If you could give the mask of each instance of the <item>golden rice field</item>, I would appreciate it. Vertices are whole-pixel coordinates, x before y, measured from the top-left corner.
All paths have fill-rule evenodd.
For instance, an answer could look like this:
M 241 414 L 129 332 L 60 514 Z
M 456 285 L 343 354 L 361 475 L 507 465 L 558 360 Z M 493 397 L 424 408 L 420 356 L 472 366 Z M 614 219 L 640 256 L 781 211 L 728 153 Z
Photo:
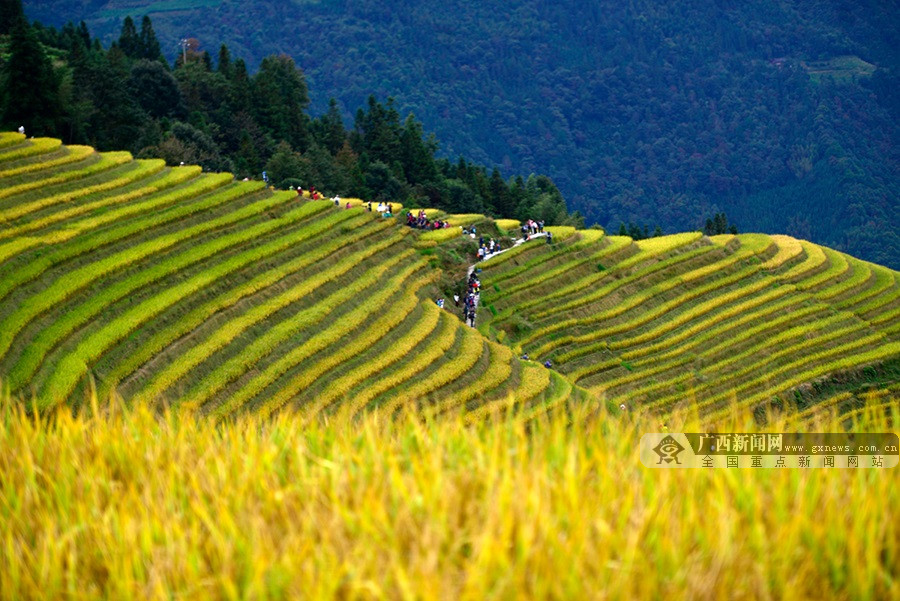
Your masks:
M 26 415 L 21 404 L 3 398 L 0 413 L 0 599 L 584 599 L 896 599 L 900 594 L 900 523 L 895 514 L 900 498 L 896 469 L 652 470 L 641 466 L 636 446 L 641 435 L 664 427 L 648 417 L 585 416 L 577 410 L 553 413 L 525 427 L 522 420 L 500 417 L 466 426 L 460 417 L 423 421 L 407 412 L 394 421 L 374 412 L 353 423 L 306 423 L 287 413 L 268 420 L 252 415 L 219 426 L 180 410 L 154 413 L 144 404 L 127 411 L 116 404 L 98 418 L 60 408 L 38 418 Z M 891 431 L 884 411 L 861 411 L 851 427 L 856 432 Z M 702 431 L 696 416 L 671 416 L 665 425 L 673 431 Z M 810 426 L 817 431 L 840 431 L 838 414 L 822 412 Z M 721 431 L 759 431 L 755 421 L 730 417 Z M 793 417 L 775 417 L 762 431 L 791 431 Z

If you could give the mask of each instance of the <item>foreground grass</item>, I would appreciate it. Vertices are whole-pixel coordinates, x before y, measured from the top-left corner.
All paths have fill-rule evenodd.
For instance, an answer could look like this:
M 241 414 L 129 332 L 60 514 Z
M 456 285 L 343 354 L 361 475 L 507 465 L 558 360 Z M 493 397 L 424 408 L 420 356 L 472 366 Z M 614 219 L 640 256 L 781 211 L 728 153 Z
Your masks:
M 179 598 L 516 599 L 520 598 L 881 599 L 900 597 L 900 494 L 897 470 L 647 470 L 640 465 L 637 443 L 642 433 L 659 431 L 660 424 L 603 416 L 593 419 L 555 417 L 527 429 L 511 419 L 467 427 L 459 421 L 422 422 L 409 418 L 390 423 L 371 415 L 352 427 L 316 424 L 306 427 L 289 415 L 266 421 L 250 419 L 219 426 L 179 413 L 156 415 L 142 407 L 93 418 L 62 411 L 35 420 L 10 401 L 0 401 L 0 598 Z M 883 414 L 856 426 L 860 430 L 889 431 Z M 702 430 L 673 418 L 669 430 Z M 834 418 L 814 430 L 839 431 Z M 759 429 L 737 422 L 734 432 Z M 777 422 L 762 431 L 779 431 Z

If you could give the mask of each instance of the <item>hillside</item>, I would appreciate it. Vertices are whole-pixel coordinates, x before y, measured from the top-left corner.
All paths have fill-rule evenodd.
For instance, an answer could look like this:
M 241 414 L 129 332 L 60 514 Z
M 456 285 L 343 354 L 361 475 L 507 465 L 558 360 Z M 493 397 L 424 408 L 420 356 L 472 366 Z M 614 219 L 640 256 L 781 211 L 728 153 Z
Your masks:
M 900 221 L 898 94 L 900 32 L 894 4 L 870 1 L 658 2 L 441 2 L 359 1 L 290 2 L 213 0 L 200 3 L 110 0 L 82 1 L 25 2 L 28 16 L 56 26 L 84 20 L 107 46 L 118 38 L 125 16 L 151 15 L 167 58 L 174 60 L 183 37 L 193 37 L 214 57 L 223 42 L 254 70 L 268 54 L 287 52 L 305 72 L 312 88 L 312 112 L 323 115 L 332 96 L 348 119 L 371 93 L 380 98 L 395 97 L 400 113 L 413 112 L 442 142 L 441 155 L 454 160 L 460 155 L 509 173 L 550 173 L 573 209 L 611 230 L 622 221 L 662 226 L 666 233 L 696 229 L 715 212 L 725 211 L 743 231 L 786 233 L 895 268 L 900 267 L 900 241 L 894 225 Z
M 484 263 L 482 300 L 494 316 L 480 328 L 540 360 L 547 358 L 574 383 L 613 403 L 641 410 L 668 411 L 678 406 L 697 406 L 701 414 L 714 418 L 738 407 L 751 409 L 777 396 L 805 403 L 802 393 L 809 382 L 862 365 L 885 362 L 890 364 L 888 379 L 896 379 L 900 346 L 900 284 L 894 271 L 788 236 L 749 234 L 706 237 L 697 232 L 636 241 L 625 237 L 591 235 L 587 230 L 554 247 L 534 242 Z M 782 394 L 800 388 L 799 396 Z M 844 390 L 844 401 L 853 395 Z
M 415 404 L 431 415 L 467 409 L 472 417 L 511 405 L 531 416 L 566 402 L 666 412 L 682 402 L 696 404 L 706 418 L 716 419 L 734 405 L 753 408 L 819 379 L 846 401 L 867 387 L 887 388 L 897 380 L 900 355 L 900 283 L 896 272 L 802 240 L 756 234 L 711 237 L 688 233 L 639 241 L 563 226 L 555 228 L 553 245 L 540 238 L 499 254 L 478 266 L 484 292 L 476 330 L 465 326 L 451 304 L 441 311 L 433 299 L 461 290 L 476 244 L 454 227 L 428 234 L 366 210 L 360 201 L 315 201 L 190 167 L 166 167 L 162 160 L 133 160 L 127 152 L 96 153 L 91 148 L 0 133 L 0 375 L 14 393 L 37 397 L 41 406 L 80 402 L 94 385 L 102 396 L 113 389 L 131 402 L 177 402 L 220 418 L 247 411 L 268 415 L 290 407 L 310 417 L 331 413 L 345 420 L 374 407 L 392 411 Z M 519 222 L 428 211 L 456 226 L 474 223 L 485 236 L 517 232 Z M 897 401 L 896 388 L 877 398 L 888 404 Z

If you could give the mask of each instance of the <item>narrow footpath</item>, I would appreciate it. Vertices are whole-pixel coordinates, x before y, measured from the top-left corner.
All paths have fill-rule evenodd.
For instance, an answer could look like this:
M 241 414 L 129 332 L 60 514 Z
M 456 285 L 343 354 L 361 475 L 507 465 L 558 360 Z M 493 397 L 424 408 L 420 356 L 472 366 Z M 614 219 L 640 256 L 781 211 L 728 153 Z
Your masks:
M 511 247 L 503 249 L 499 251 L 485 255 L 483 259 L 477 263 L 470 265 L 467 270 L 466 279 L 468 284 L 471 284 L 476 269 L 479 263 L 482 263 L 493 257 L 513 249 L 529 241 L 539 238 L 546 238 L 548 234 L 545 232 L 530 234 L 524 238 L 516 240 Z M 475 328 L 475 318 L 477 313 L 477 309 L 480 305 L 480 285 L 472 297 L 471 306 L 469 310 L 469 303 L 466 304 L 466 316 L 464 321 L 472 327 Z M 468 318 L 471 314 L 471 319 Z

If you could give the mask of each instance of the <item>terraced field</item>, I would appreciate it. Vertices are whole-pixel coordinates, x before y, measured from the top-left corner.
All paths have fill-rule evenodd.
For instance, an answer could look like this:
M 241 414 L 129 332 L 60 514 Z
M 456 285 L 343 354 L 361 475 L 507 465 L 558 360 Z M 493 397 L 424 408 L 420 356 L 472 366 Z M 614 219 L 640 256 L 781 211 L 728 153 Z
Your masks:
M 0 133 L 0 375 L 10 390 L 43 406 L 80 402 L 92 387 L 136 403 L 180 403 L 221 420 L 248 410 L 267 415 L 291 408 L 311 419 L 328 416 L 347 421 L 374 407 L 391 413 L 414 407 L 433 417 L 464 412 L 470 421 L 513 407 L 529 418 L 572 401 L 663 412 L 688 404 L 713 419 L 737 406 L 751 409 L 834 374 L 897 361 L 900 356 L 900 283 L 895 272 L 804 241 L 756 234 L 711 237 L 688 233 L 640 241 L 567 227 L 552 228 L 554 244 L 539 239 L 512 248 L 479 265 L 483 288 L 477 330 L 465 327 L 451 305 L 441 311 L 432 300 L 448 294 L 455 272 L 464 273 L 473 243 L 455 227 L 423 233 L 368 211 L 360 200 L 312 201 L 192 167 L 168 168 L 159 160 L 134 160 L 126 153 L 95 153 L 93 149 Z M 447 215 L 429 208 L 427 215 L 505 238 L 506 249 L 520 223 L 474 215 Z M 839 392 L 821 406 L 854 412 L 866 405 L 854 393 Z M 891 383 L 876 393 L 889 406 L 896 405 L 899 390 Z
M 665 412 L 688 405 L 712 421 L 737 407 L 753 409 L 774 399 L 792 399 L 791 392 L 836 373 L 858 370 L 861 366 L 896 361 L 900 354 L 900 283 L 895 272 L 810 243 L 783 236 L 751 235 L 704 237 L 699 234 L 685 234 L 635 242 L 623 237 L 587 238 L 584 231 L 564 243 L 549 247 L 541 241 L 527 243 L 508 255 L 490 259 L 482 265 L 483 300 L 492 315 L 479 326 L 483 332 L 540 361 L 551 360 L 554 368 L 601 400 L 635 410 Z M 897 406 L 900 395 L 895 385 L 877 393 L 890 405 Z
M 289 192 L 273 192 L 254 182 L 234 182 L 229 174 L 201 173 L 197 167 L 168 168 L 160 161 L 135 161 L 126 153 L 96 153 L 89 149 L 2 133 L 0 137 L 0 374 L 14 393 L 38 399 L 40 406 L 79 402 L 93 386 L 103 394 L 115 391 L 130 402 L 179 402 L 221 419 L 246 410 L 269 414 L 291 407 L 312 417 L 330 413 L 347 420 L 375 405 L 398 410 L 414 405 L 435 414 L 499 403 L 524 386 L 530 406 L 560 402 L 560 391 L 524 368 L 507 347 L 489 341 L 433 302 L 439 273 L 416 248 L 417 236 L 407 228 L 369 212 L 355 199 L 348 210 L 329 201 L 311 201 Z

